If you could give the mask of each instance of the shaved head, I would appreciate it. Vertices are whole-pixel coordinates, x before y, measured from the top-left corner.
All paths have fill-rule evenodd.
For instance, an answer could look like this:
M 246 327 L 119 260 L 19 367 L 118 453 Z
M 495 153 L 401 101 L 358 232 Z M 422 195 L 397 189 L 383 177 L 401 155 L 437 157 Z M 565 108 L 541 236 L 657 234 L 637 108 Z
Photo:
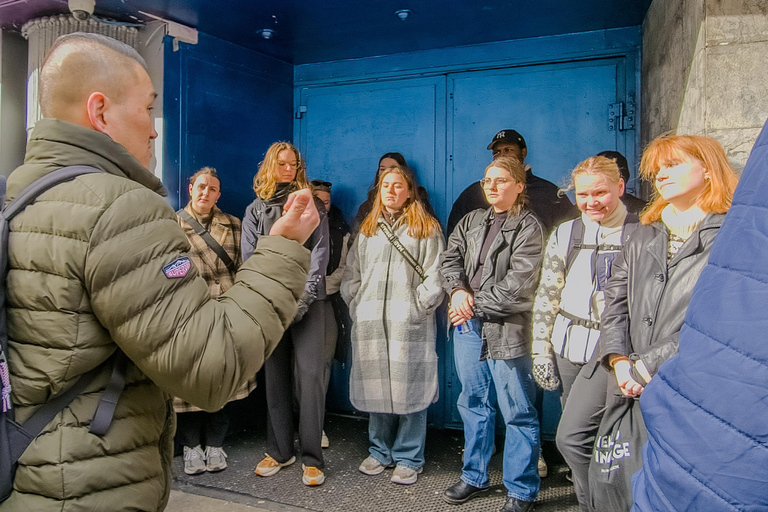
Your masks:
M 114 39 L 97 34 L 79 32 L 59 37 L 53 44 L 44 61 L 40 74 L 40 102 L 43 115 L 80 123 L 87 99 L 91 93 L 98 91 L 109 97 L 112 101 L 121 102 L 127 89 L 137 83 L 140 70 L 146 71 L 146 64 L 143 58 L 131 47 Z
M 44 117 L 58 119 L 106 134 L 115 142 L 121 145 L 145 167 L 149 167 L 152 156 L 152 140 L 158 136 L 153 123 L 153 104 L 157 96 L 142 57 L 131 47 L 108 37 L 87 33 L 74 33 L 60 37 L 55 41 L 44 62 L 40 74 L 40 102 Z

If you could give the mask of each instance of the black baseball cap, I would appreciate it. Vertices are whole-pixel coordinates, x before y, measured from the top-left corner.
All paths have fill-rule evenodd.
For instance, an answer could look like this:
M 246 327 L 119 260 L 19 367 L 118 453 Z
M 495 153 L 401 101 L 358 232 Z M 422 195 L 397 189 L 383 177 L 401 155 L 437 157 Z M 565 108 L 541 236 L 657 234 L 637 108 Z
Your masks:
M 525 149 L 527 147 L 524 138 L 517 131 L 510 129 L 505 129 L 507 130 L 502 130 L 496 133 L 492 140 L 487 147 L 488 150 L 492 150 L 494 145 L 499 142 L 503 142 L 518 145 L 521 149 Z

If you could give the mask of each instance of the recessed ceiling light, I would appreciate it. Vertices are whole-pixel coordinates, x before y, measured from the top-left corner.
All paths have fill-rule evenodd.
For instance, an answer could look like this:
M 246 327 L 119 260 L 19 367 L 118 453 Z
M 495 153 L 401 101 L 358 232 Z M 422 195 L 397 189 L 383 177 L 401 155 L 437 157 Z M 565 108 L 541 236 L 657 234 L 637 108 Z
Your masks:
M 406 21 L 412 13 L 413 12 L 409 9 L 402 9 L 395 11 L 395 15 L 397 16 L 400 21 Z
M 270 39 L 275 35 L 275 31 L 272 29 L 265 28 L 258 31 L 259 35 L 266 40 Z

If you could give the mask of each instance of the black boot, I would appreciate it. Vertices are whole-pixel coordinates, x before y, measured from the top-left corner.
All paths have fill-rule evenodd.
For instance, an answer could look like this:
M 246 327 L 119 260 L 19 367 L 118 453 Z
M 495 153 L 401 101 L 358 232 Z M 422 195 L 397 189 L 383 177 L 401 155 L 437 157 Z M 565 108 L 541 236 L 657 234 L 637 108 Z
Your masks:
M 445 490 L 443 494 L 443 500 L 448 503 L 456 505 L 464 503 L 471 499 L 487 492 L 489 488 L 479 488 L 468 484 L 461 480 Z
M 529 512 L 533 511 L 534 507 L 534 502 L 524 501 L 518 499 L 513 497 L 508 497 L 506 502 L 504 506 L 502 507 L 501 512 Z

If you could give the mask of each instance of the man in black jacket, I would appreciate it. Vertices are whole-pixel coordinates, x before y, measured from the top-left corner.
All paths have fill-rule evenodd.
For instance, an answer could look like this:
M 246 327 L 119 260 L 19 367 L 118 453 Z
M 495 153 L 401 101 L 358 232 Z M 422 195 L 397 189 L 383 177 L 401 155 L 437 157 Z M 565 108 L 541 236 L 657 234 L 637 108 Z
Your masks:
M 578 211 L 565 195 L 558 195 L 559 187 L 549 181 L 534 175 L 530 166 L 526 166 L 526 191 L 529 201 L 529 207 L 537 216 L 544 226 L 547 233 L 551 231 L 553 227 L 562 222 L 578 216 Z M 464 190 L 455 201 L 449 216 L 446 235 L 450 235 L 460 219 L 468 213 L 477 209 L 487 209 L 489 205 L 485 199 L 481 185 L 479 181 L 473 183 Z M 523 163 L 527 155 L 527 146 L 525 140 L 517 131 L 510 129 L 498 131 L 487 147 L 492 153 L 494 159 L 500 156 L 514 156 Z

